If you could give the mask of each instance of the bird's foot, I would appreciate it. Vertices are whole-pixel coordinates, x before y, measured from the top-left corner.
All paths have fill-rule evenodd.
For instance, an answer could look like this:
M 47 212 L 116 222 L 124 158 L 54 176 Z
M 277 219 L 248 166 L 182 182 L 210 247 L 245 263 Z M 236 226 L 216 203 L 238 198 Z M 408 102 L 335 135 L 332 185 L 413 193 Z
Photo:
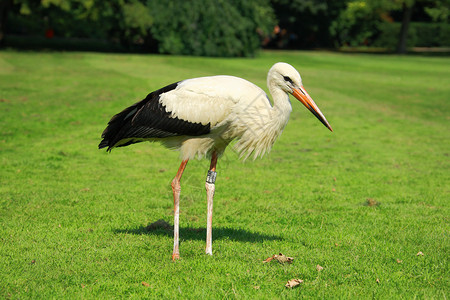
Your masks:
M 174 253 L 172 256 L 172 261 L 175 261 L 180 259 L 180 257 L 179 253 Z

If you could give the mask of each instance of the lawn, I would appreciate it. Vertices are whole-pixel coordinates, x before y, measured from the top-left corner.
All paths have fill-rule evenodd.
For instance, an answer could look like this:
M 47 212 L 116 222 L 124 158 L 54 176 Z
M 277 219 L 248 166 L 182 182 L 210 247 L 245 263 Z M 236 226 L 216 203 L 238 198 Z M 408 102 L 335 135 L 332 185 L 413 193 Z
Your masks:
M 345 54 L 322 52 L 264 52 L 254 59 L 230 59 L 145 55 L 48 52 L 19 52 L 8 50 L 0 53 L 0 298 L 193 298 L 359 298 L 448 298 L 450 282 L 449 262 L 450 122 L 450 58 L 445 57 Z M 148 230 L 147 225 L 161 219 L 173 225 L 173 201 L 170 183 L 180 163 L 178 154 L 157 144 L 143 143 L 107 152 L 97 149 L 101 134 L 111 116 L 144 97 L 151 91 L 180 79 L 217 74 L 231 74 L 248 79 L 266 90 L 266 71 L 278 60 L 295 65 L 302 75 L 304 86 L 324 113 L 334 130 L 330 132 L 296 100 L 292 98 L 293 111 L 289 123 L 269 155 L 255 161 L 241 162 L 231 147 L 219 161 L 213 223 L 213 257 L 205 256 L 206 196 L 204 183 L 209 161 L 190 161 L 182 179 L 180 226 L 180 251 L 182 260 L 171 262 L 173 233 L 164 227 Z M 293 264 L 263 263 L 265 259 L 280 252 L 294 258 Z M 298 288 L 290 289 L 283 287 L 293 277 L 304 281 Z

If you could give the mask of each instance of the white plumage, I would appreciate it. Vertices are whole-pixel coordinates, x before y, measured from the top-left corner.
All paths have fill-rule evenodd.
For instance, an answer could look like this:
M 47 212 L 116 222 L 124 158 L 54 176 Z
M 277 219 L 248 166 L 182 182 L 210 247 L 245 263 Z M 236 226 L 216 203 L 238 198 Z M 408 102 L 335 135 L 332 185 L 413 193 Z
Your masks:
M 197 138 L 187 137 L 183 138 L 177 137 L 163 141 L 167 146 L 180 149 L 182 159 L 202 158 L 206 156 L 210 157 L 213 150 L 220 156 L 224 151 L 227 145 L 234 139 L 238 139 L 236 149 L 243 154 L 250 155 L 253 151 L 256 156 L 269 150 L 276 138 L 280 134 L 286 123 L 279 119 L 277 112 L 271 105 L 263 90 L 249 82 L 240 78 L 229 76 L 214 76 L 184 80 L 174 91 L 160 95 L 160 100 L 173 117 L 205 125 L 210 124 L 211 128 L 210 133 Z
M 322 113 L 303 87 L 300 75 L 293 67 L 285 63 L 277 63 L 268 71 L 267 84 L 273 100 L 273 104 L 262 89 L 241 78 L 230 76 L 217 76 L 187 79 L 163 88 L 150 94 L 143 100 L 129 107 L 113 117 L 103 133 L 99 148 L 107 147 L 110 149 L 144 141 L 160 141 L 166 146 L 180 151 L 182 162 L 179 170 L 172 183 L 175 207 L 173 260 L 179 257 L 178 242 L 178 220 L 180 184 L 181 176 L 189 159 L 207 157 L 212 160 L 206 183 L 208 198 L 207 245 L 206 252 L 212 255 L 211 240 L 212 204 L 215 187 L 216 166 L 217 158 L 221 156 L 230 142 L 237 139 L 235 147 L 242 158 L 262 156 L 269 151 L 277 138 L 281 134 L 287 123 L 292 109 L 288 94 L 291 94 L 305 105 L 326 127 L 332 130 Z

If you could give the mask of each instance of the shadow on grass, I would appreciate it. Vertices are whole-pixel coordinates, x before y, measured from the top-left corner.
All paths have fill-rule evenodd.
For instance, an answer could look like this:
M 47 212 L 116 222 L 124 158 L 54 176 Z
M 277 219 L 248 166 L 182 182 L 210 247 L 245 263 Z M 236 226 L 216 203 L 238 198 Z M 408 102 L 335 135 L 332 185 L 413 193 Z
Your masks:
M 226 228 L 218 227 L 213 227 L 213 240 L 222 239 L 229 239 L 234 241 L 251 242 L 261 242 L 267 240 L 283 240 L 283 238 L 279 236 L 262 234 L 248 231 L 243 229 Z M 141 226 L 136 228 L 122 229 L 115 229 L 114 233 L 121 233 L 141 235 L 163 235 L 173 237 L 173 227 L 164 221 L 160 220 L 147 226 Z M 206 240 L 206 228 L 180 227 L 180 238 L 186 240 Z

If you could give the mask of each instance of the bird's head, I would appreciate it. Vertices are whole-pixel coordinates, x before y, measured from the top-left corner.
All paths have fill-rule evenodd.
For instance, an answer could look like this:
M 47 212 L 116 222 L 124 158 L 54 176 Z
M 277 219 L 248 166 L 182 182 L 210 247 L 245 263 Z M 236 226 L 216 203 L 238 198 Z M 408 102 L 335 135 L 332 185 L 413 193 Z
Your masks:
M 297 99 L 321 121 L 330 131 L 333 131 L 327 120 L 313 100 L 306 91 L 303 86 L 301 77 L 299 73 L 295 68 L 290 65 L 286 63 L 279 62 L 273 65 L 269 71 L 268 78 L 269 84 L 275 85 L 285 92 L 291 94 Z

